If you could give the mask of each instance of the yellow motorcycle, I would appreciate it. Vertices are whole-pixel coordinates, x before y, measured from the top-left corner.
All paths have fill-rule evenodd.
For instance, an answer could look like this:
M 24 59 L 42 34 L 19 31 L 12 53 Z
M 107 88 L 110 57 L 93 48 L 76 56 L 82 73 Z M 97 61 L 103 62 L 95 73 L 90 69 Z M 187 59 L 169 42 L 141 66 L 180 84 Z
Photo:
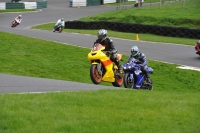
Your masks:
M 91 65 L 90 70 L 90 77 L 92 81 L 94 84 L 98 84 L 102 81 L 109 82 L 111 82 L 113 86 L 117 87 L 121 87 L 121 86 L 123 83 L 123 75 L 120 74 L 118 68 L 115 64 L 115 63 L 110 60 L 110 56 L 106 54 L 105 47 L 102 45 L 98 43 L 95 43 L 91 51 L 88 55 L 88 60 L 89 60 Z M 117 54 L 118 61 L 119 60 L 121 60 L 122 56 L 121 54 Z

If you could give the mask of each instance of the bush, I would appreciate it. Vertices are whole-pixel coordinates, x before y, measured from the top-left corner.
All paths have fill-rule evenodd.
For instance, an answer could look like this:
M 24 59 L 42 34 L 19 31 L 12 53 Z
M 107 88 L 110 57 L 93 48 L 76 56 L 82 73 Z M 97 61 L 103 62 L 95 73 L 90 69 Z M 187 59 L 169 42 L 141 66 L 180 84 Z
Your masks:
M 11 0 L 11 2 L 18 2 L 22 0 L 20 0 Z

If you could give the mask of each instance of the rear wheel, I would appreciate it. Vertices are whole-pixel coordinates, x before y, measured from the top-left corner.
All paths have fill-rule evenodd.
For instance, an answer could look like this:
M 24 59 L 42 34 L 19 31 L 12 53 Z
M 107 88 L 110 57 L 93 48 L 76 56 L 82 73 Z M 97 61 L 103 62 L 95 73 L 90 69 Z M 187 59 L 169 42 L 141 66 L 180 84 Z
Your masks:
M 131 80 L 130 78 L 130 74 L 129 73 L 125 73 L 124 78 L 124 87 L 127 88 L 132 88 L 132 87 L 134 83 L 134 81 L 133 83 L 134 79 Z
M 59 31 L 60 34 L 62 32 L 62 28 L 60 26 Z
M 144 82 L 143 80 L 143 85 L 145 89 L 149 90 L 153 90 L 153 84 L 151 79 L 149 77 L 148 81 L 146 76 Z
M 149 82 L 148 89 L 149 90 L 153 90 L 153 83 L 151 79 L 149 77 L 149 81 L 148 84 Z
M 95 84 L 99 84 L 101 82 L 102 78 L 101 72 L 100 74 L 97 70 L 97 65 L 92 64 L 90 68 L 90 77 L 93 83 Z

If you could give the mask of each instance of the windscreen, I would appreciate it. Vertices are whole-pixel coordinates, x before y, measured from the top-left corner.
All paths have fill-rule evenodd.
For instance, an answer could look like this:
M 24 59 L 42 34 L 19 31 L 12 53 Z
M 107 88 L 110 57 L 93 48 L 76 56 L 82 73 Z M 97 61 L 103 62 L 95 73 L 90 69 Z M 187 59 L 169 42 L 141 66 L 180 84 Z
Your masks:
M 94 44 L 92 51 L 97 51 L 103 47 L 100 43 L 95 43 L 97 44 Z
M 134 58 L 129 58 L 128 63 L 134 62 L 136 59 Z

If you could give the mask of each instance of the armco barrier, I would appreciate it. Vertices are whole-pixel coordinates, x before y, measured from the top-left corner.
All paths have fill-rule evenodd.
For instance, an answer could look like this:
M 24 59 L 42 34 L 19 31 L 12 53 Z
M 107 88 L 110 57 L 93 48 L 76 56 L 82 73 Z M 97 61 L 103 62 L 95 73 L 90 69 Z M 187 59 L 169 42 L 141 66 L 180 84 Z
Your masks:
M 0 3 L 0 10 L 5 10 L 6 8 L 6 4 L 4 3 Z
M 6 9 L 25 9 L 25 7 L 24 3 L 14 3 L 10 2 L 9 4 L 7 1 L 6 5 Z
M 1 10 L 12 9 L 36 9 L 47 8 L 47 1 L 45 0 L 41 0 L 37 2 L 4 2 L 0 3 L 0 8 Z
M 47 1 L 38 1 L 37 4 L 37 9 L 46 8 L 47 8 Z
M 23 2 L 25 6 L 25 9 L 37 9 L 37 5 L 36 2 Z
M 65 24 L 65 28 L 74 29 L 105 29 L 117 31 L 123 32 L 136 33 L 147 33 L 152 34 L 165 36 L 178 37 L 191 38 L 200 39 L 200 29 L 179 28 L 175 27 L 163 26 L 147 25 L 137 24 L 126 23 L 114 22 L 90 22 L 72 21 L 66 21 Z

